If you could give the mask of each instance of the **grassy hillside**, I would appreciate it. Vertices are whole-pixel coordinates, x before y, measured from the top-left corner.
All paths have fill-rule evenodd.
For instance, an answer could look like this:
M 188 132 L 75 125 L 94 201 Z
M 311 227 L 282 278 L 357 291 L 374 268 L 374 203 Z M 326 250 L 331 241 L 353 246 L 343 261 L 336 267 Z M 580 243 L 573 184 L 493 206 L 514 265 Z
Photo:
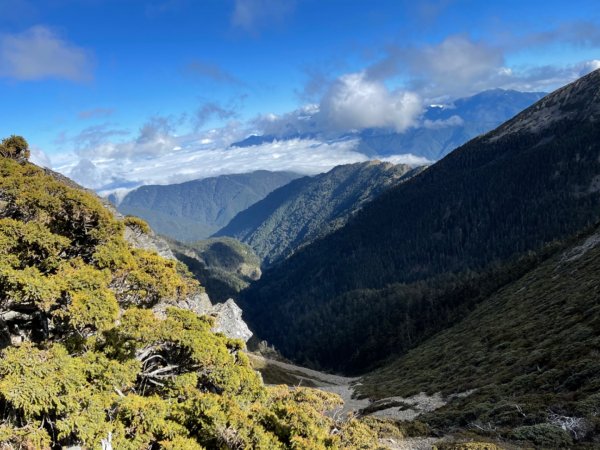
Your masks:
M 374 434 L 361 422 L 354 420 L 337 423 L 323 413 L 339 405 L 339 397 L 314 390 L 265 387 L 243 352 L 243 343 L 212 332 L 212 319 L 175 307 L 181 301 L 193 301 L 200 287 L 180 265 L 153 252 L 132 248 L 124 238 L 124 225 L 94 195 L 71 186 L 24 161 L 24 153 L 4 152 L 3 142 L 0 151 L 23 162 L 0 156 L 0 448 L 42 450 L 76 447 L 96 449 L 109 442 L 118 450 L 158 449 L 181 450 L 259 448 L 264 449 L 377 448 Z M 152 306 L 169 304 L 164 320 L 154 315 Z M 142 233 L 145 225 L 138 220 L 134 224 Z
M 445 395 L 475 390 L 471 395 L 452 401 L 445 407 L 421 419 L 440 430 L 460 428 L 488 435 L 527 440 L 536 445 L 551 448 L 566 446 L 573 440 L 600 442 L 600 358 L 600 232 L 599 228 L 572 246 L 560 251 L 518 280 L 499 290 L 484 301 L 468 316 L 450 329 L 441 332 L 385 367 L 363 378 L 357 388 L 362 395 L 377 398 L 441 392 Z M 560 428 L 564 423 L 568 433 Z
M 127 194 L 118 206 L 120 213 L 141 217 L 146 220 L 156 232 L 183 242 L 193 242 L 206 238 L 228 223 L 233 216 L 263 198 L 273 190 L 288 183 L 300 175 L 289 172 L 273 172 L 262 170 L 250 173 L 226 175 L 164 186 L 143 186 Z
M 596 71 L 578 81 L 550 95 L 503 126 L 466 144 L 415 177 L 387 191 L 363 208 L 345 227 L 306 247 L 267 272 L 245 292 L 241 303 L 249 323 L 258 334 L 272 343 L 287 357 L 303 363 L 341 370 L 356 371 L 376 362 L 383 355 L 377 349 L 392 350 L 394 341 L 402 344 L 396 349 L 401 352 L 460 317 L 463 307 L 477 301 L 478 277 L 519 257 L 572 234 L 600 219 L 600 190 L 597 183 L 600 170 L 600 128 L 596 125 L 600 114 L 600 71 Z M 456 296 L 463 288 L 472 293 Z M 311 353 L 305 350 L 328 349 Z M 365 357 L 354 358 L 358 351 Z
M 356 214 L 362 206 L 389 188 L 411 177 L 422 169 L 414 169 L 406 165 L 396 165 L 374 161 L 339 166 L 326 173 L 315 176 L 298 179 L 272 192 L 265 198 L 235 216 L 227 226 L 217 232 L 215 236 L 231 236 L 250 245 L 261 259 L 265 267 L 289 256 L 300 247 L 328 234 L 344 225 L 352 215 Z

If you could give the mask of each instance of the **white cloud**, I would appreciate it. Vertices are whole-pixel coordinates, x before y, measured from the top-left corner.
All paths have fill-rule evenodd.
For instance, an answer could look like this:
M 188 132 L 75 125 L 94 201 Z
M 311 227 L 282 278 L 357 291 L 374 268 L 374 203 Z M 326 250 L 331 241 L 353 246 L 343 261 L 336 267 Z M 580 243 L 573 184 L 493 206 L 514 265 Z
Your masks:
M 314 174 L 326 171 L 337 165 L 368 160 L 366 156 L 355 151 L 356 141 L 348 140 L 325 142 L 309 139 L 292 139 L 244 148 L 191 144 L 177 150 L 173 148 L 150 158 L 105 158 L 106 151 L 101 145 L 97 157 L 78 158 L 74 155 L 61 161 L 61 165 L 55 168 L 86 186 L 97 189 L 116 190 L 124 184 L 132 185 L 143 184 L 168 184 L 231 173 L 243 173 L 261 169 L 277 171 L 287 170 L 305 174 Z M 113 189 L 106 189 L 107 185 L 113 184 Z
M 424 81 L 433 89 L 447 95 L 454 93 L 463 93 L 465 88 L 471 85 L 489 77 L 497 72 L 505 64 L 502 50 L 481 42 L 474 41 L 465 36 L 455 35 L 447 38 L 437 45 L 429 46 L 408 52 L 407 57 L 413 76 L 418 77 L 424 73 L 428 79 Z
M 50 168 L 53 166 L 50 159 L 46 153 L 38 147 L 32 146 L 30 149 L 30 161 L 39 166 Z
M 317 122 L 320 111 L 319 105 L 314 104 L 310 104 L 288 113 L 280 115 L 272 114 L 265 114 L 256 118 L 251 121 L 251 125 L 257 133 L 279 137 L 312 134 L 323 131 Z
M 50 78 L 64 79 L 74 81 L 85 81 L 92 78 L 92 63 L 90 53 L 84 49 L 73 45 L 63 39 L 50 29 L 43 26 L 35 26 L 19 34 L 5 34 L 0 36 L 0 76 L 29 81 Z
M 71 168 L 69 175 L 73 180 L 87 187 L 95 188 L 103 185 L 107 175 L 98 169 L 96 165 L 86 158 L 81 158 L 76 165 Z
M 418 93 L 422 97 L 431 101 L 456 98 L 474 94 L 487 89 L 499 88 L 529 91 L 551 91 L 581 76 L 599 66 L 598 59 L 569 65 L 527 66 L 506 66 L 505 54 L 514 51 L 561 41 L 584 46 L 598 45 L 600 37 L 600 28 L 594 25 L 583 23 L 558 29 L 545 33 L 532 34 L 519 38 L 514 37 L 496 44 L 474 39 L 462 34 L 449 36 L 438 43 L 418 46 L 391 45 L 385 51 L 385 56 L 368 67 L 365 71 L 368 79 L 383 81 L 400 77 L 405 79 L 407 88 Z
M 401 154 L 393 155 L 380 159 L 386 162 L 390 162 L 394 164 L 404 164 L 412 166 L 420 166 L 433 164 L 435 162 L 423 157 L 417 156 L 413 154 L 407 153 L 409 154 Z
M 200 107 L 196 112 L 194 120 L 194 124 L 196 128 L 200 128 L 205 124 L 212 118 L 216 118 L 222 120 L 231 119 L 237 115 L 236 111 L 232 108 L 228 107 L 224 107 L 216 102 L 207 102 Z
M 330 88 L 323 98 L 320 106 L 321 120 L 326 122 L 331 128 L 344 130 L 377 127 L 392 127 L 401 132 L 414 125 L 422 110 L 422 102 L 418 95 L 413 92 L 398 90 L 390 91 L 383 82 L 368 79 L 364 72 L 343 75 Z
M 519 70 L 508 70 L 500 71 L 493 77 L 485 81 L 487 85 L 522 91 L 544 91 L 548 92 L 575 80 L 580 77 L 594 70 L 600 68 L 600 60 L 589 60 L 580 62 L 575 64 L 563 66 L 546 66 L 522 68 Z
M 292 13 L 295 7 L 295 0 L 235 0 L 234 10 L 231 18 L 231 22 L 234 27 L 240 28 L 247 32 L 254 33 L 260 28 L 264 26 L 281 23 L 286 17 Z
M 600 60 L 594 59 L 596 60 L 585 61 L 587 62 L 582 63 L 582 66 L 581 75 L 584 75 L 595 70 L 596 70 L 600 69 Z

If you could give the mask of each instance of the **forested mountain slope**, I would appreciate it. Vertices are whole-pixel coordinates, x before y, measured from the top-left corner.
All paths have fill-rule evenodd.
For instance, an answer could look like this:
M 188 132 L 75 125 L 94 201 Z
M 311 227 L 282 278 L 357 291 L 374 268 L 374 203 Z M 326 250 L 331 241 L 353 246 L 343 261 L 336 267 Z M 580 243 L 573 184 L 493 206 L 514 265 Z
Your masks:
M 217 232 L 214 236 L 231 236 L 251 246 L 267 266 L 290 255 L 298 248 L 343 226 L 352 215 L 359 211 L 362 206 L 387 189 L 409 178 L 423 169 L 414 169 L 406 165 L 397 165 L 376 161 L 339 166 L 326 173 L 311 177 L 300 178 L 272 192 L 264 199 L 236 215 L 227 226 Z
M 261 277 L 260 260 L 249 246 L 232 238 L 220 237 L 187 244 L 183 244 L 175 241 L 169 241 L 169 245 L 176 257 L 186 265 L 195 277 L 203 286 L 213 302 L 223 302 L 231 298 L 235 298 L 241 290 Z
M 12 137 L 0 143 L 0 446 L 4 449 L 112 448 L 122 450 L 155 449 L 184 450 L 251 448 L 273 449 L 354 448 L 377 448 L 376 436 L 362 423 L 355 420 L 337 424 L 323 413 L 341 403 L 337 396 L 304 388 L 266 387 L 242 351 L 244 342 L 212 332 L 213 319 L 192 312 L 201 289 L 177 261 L 164 259 L 155 252 L 132 247 L 123 236 L 126 227 L 135 226 L 143 234 L 148 225 L 138 219 L 118 219 L 97 197 L 27 162 L 26 141 Z
M 572 439 L 598 443 L 600 432 L 600 361 L 597 354 L 600 343 L 600 230 L 598 228 L 552 256 L 516 281 L 507 285 L 483 301 L 471 314 L 454 326 L 439 333 L 385 367 L 363 378 L 356 388 L 361 394 L 374 398 L 393 396 L 410 396 L 420 392 L 450 394 L 474 390 L 469 396 L 454 399 L 445 407 L 420 419 L 441 431 L 459 428 L 474 430 L 492 437 L 502 436 L 513 439 L 527 440 L 536 447 L 556 448 L 572 445 Z
M 569 235 L 600 220 L 600 71 L 596 71 L 546 97 L 494 131 L 472 140 L 414 178 L 389 190 L 363 208 L 345 227 L 306 247 L 270 270 L 245 292 L 242 301 L 246 319 L 258 334 L 277 346 L 284 355 L 313 365 L 354 371 L 363 369 L 390 351 L 402 352 L 441 327 L 460 317 L 460 308 L 477 298 L 479 294 L 460 295 L 450 302 L 448 296 L 468 285 L 469 293 L 482 284 L 472 281 L 484 275 L 493 284 L 510 281 L 510 277 L 497 281 L 490 264 L 499 266 L 511 259 Z
M 229 222 L 233 216 L 263 198 L 273 190 L 288 183 L 301 175 L 289 172 L 273 172 L 262 170 L 250 173 L 225 175 L 169 185 L 153 185 L 143 186 L 127 194 L 117 207 L 121 213 L 138 216 L 146 220 L 156 232 L 180 241 L 191 242 L 206 238 Z

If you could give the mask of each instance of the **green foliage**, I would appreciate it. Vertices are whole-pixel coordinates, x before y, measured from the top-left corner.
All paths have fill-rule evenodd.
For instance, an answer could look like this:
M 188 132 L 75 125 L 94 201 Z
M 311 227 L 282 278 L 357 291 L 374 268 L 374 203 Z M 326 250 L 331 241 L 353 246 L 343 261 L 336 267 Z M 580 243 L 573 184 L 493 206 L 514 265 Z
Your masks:
M 286 258 L 299 248 L 342 227 L 363 205 L 375 198 L 387 189 L 408 179 L 422 169 L 414 169 L 406 165 L 397 165 L 375 161 L 360 163 L 348 164 L 335 167 L 331 171 L 311 177 L 304 177 L 293 181 L 273 191 L 266 197 L 235 216 L 227 226 L 218 231 L 214 236 L 231 236 L 251 246 L 262 261 L 265 267 L 270 266 Z
M 519 438 L 541 445 L 544 432 L 555 430 L 548 425 L 550 412 L 574 419 L 579 425 L 565 436 L 584 442 L 598 431 L 593 431 L 595 419 L 600 411 L 600 368 L 594 349 L 600 345 L 600 325 L 597 300 L 600 293 L 600 247 L 582 245 L 596 240 L 600 230 L 596 230 L 564 245 L 561 250 L 516 281 L 508 284 L 487 298 L 460 322 L 431 338 L 395 361 L 365 377 L 357 388 L 361 395 L 379 399 L 393 395 L 411 396 L 420 392 L 450 394 L 476 389 L 466 397 L 451 399 L 448 405 L 421 418 L 434 429 L 449 430 L 457 427 L 473 429 L 488 435 L 500 435 L 516 439 L 513 430 L 519 429 Z M 564 442 L 565 433 L 557 442 Z M 543 445 L 554 447 L 546 441 Z
M 128 272 L 125 280 L 127 288 L 120 293 L 124 300 L 129 304 L 153 306 L 161 299 L 173 299 L 186 296 L 197 284 L 193 282 L 182 278 L 178 272 L 177 262 L 170 260 L 166 260 L 154 252 L 141 249 L 136 249 L 131 252 L 134 259 L 134 268 Z
M 571 437 L 566 431 L 556 426 L 549 424 L 537 424 L 535 425 L 518 427 L 513 430 L 511 436 L 514 439 L 522 441 L 528 441 L 537 446 L 548 448 L 552 448 L 567 447 L 573 444 Z
M 298 177 L 298 175 L 290 172 L 271 172 L 262 170 L 250 173 L 224 175 L 165 186 L 157 185 L 149 185 L 140 187 L 127 194 L 118 205 L 119 211 L 123 214 L 136 216 L 146 220 L 155 232 L 183 242 L 193 242 L 207 238 L 219 229 L 227 224 L 232 217 L 264 197 L 270 192 Z
M 140 218 L 130 215 L 125 217 L 124 222 L 123 220 L 125 226 L 132 228 L 144 234 L 149 234 L 151 230 L 147 222 Z
M 22 136 L 11 135 L 11 136 L 2 140 L 0 144 L 0 157 L 10 158 L 22 161 L 28 160 L 30 156 L 29 146 L 26 140 Z
M 444 443 L 439 443 L 433 446 L 433 450 L 502 450 L 502 448 L 497 445 L 493 443 L 483 442 L 442 442 Z
M 156 253 L 131 248 L 124 238 L 124 226 L 93 195 L 68 185 L 32 165 L 0 157 L 0 365 L 0 448 L 40 450 L 76 446 L 99 449 L 101 440 L 111 436 L 113 448 L 121 450 L 157 449 L 184 450 L 257 448 L 270 449 L 370 448 L 368 428 L 350 423 L 346 433 L 334 434 L 335 424 L 324 412 L 341 401 L 337 396 L 304 389 L 266 388 L 243 352 L 244 343 L 212 332 L 213 319 L 175 308 L 167 309 L 166 319 L 158 319 L 149 308 L 160 302 L 190 300 L 200 287 L 181 264 L 161 258 Z M 126 225 L 144 227 L 131 218 Z
M 110 272 L 106 270 L 102 271 L 78 261 L 78 264 L 66 266 L 59 272 L 58 276 L 64 284 L 64 294 L 68 303 L 65 308 L 56 310 L 54 314 L 58 317 L 65 317 L 71 327 L 81 334 L 107 330 L 112 328 L 119 314 L 119 307 L 114 292 L 108 288 L 112 278 Z
M 230 298 L 236 298 L 238 293 L 261 275 L 260 260 L 249 246 L 231 238 L 222 237 L 209 239 L 188 244 L 184 244 L 170 240 L 169 245 L 177 258 L 182 261 L 193 275 L 204 287 L 211 300 L 217 302 L 223 302 Z

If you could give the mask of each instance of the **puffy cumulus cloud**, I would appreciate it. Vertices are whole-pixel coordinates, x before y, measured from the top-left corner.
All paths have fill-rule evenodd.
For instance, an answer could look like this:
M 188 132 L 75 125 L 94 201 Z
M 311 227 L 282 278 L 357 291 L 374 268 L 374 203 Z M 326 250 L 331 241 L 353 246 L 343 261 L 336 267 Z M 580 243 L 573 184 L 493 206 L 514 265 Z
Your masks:
M 124 129 L 119 128 L 110 123 L 88 126 L 73 136 L 65 132 L 60 133 L 54 143 L 62 148 L 61 157 L 69 154 L 71 159 L 75 158 L 95 163 L 100 160 L 121 161 L 127 160 L 134 161 L 154 158 L 164 154 L 168 154 L 181 145 L 182 139 L 175 134 L 176 129 L 185 119 L 185 115 L 179 118 L 155 116 L 151 118 L 141 126 L 136 134 Z M 83 168 L 91 169 L 86 161 Z
M 129 132 L 125 130 L 113 128 L 111 124 L 105 123 L 84 128 L 75 136 L 69 137 L 66 132 L 62 132 L 55 142 L 63 147 L 71 145 L 76 153 L 83 155 L 89 152 L 98 153 L 99 148 L 110 147 L 114 139 L 119 137 L 128 136 Z
M 247 32 L 255 33 L 262 27 L 274 24 L 279 24 L 294 11 L 296 4 L 296 0 L 235 0 L 234 10 L 231 19 L 232 25 Z
M 43 26 L 36 26 L 18 34 L 5 34 L 0 36 L 0 76 L 8 77 L 13 79 L 30 81 L 48 78 L 64 79 L 78 82 L 90 80 L 92 76 L 92 58 L 89 52 L 68 42 L 60 37 L 52 30 Z
M 39 166 L 50 168 L 52 167 L 51 161 L 48 155 L 40 148 L 36 146 L 30 146 L 30 161 Z
M 504 58 L 502 50 L 481 42 L 476 42 L 465 36 L 449 36 L 438 45 L 426 47 L 408 52 L 407 57 L 410 69 L 417 85 L 426 83 L 432 90 L 437 91 L 441 94 L 456 93 L 460 94 L 465 93 L 464 89 L 492 76 L 504 65 Z M 423 80 L 418 79 L 421 73 L 427 74 L 427 78 Z
M 366 72 L 370 78 L 381 80 L 402 74 L 409 77 L 409 85 L 426 97 L 449 96 L 458 96 L 476 92 L 487 88 L 489 79 L 494 77 L 504 66 L 504 57 L 502 49 L 481 41 L 475 41 L 464 35 L 454 35 L 446 38 L 438 44 L 413 47 L 392 46 L 388 48 L 386 56 L 369 67 Z
M 105 172 L 104 173 L 97 168 L 96 165 L 86 158 L 82 158 L 71 168 L 69 174 L 70 178 L 82 185 L 91 188 L 96 188 L 103 185 L 106 177 L 110 175 Z
M 309 104 L 291 112 L 279 115 L 275 114 L 265 114 L 253 119 L 250 123 L 253 132 L 280 138 L 299 136 L 313 136 L 324 131 L 319 126 L 318 119 L 320 111 L 319 105 L 313 104 Z
M 344 75 L 334 82 L 323 98 L 320 105 L 320 118 L 329 127 L 343 130 L 382 127 L 391 127 L 400 132 L 414 125 L 423 108 L 421 98 L 413 92 L 398 90 L 390 91 L 383 82 L 368 78 L 365 72 Z
M 406 80 L 406 87 L 411 90 L 430 100 L 449 99 L 471 95 L 487 89 L 500 88 L 533 91 L 545 91 L 552 90 L 571 81 L 596 67 L 593 60 L 570 65 L 528 66 L 507 66 L 505 55 L 512 53 L 556 44 L 590 48 L 600 46 L 600 26 L 590 22 L 572 22 L 543 32 L 527 33 L 516 35 L 508 33 L 493 41 L 476 40 L 469 36 L 461 34 L 448 36 L 435 44 L 415 45 L 390 45 L 383 51 L 383 57 L 373 63 L 364 70 L 368 79 L 381 81 L 400 78 Z

